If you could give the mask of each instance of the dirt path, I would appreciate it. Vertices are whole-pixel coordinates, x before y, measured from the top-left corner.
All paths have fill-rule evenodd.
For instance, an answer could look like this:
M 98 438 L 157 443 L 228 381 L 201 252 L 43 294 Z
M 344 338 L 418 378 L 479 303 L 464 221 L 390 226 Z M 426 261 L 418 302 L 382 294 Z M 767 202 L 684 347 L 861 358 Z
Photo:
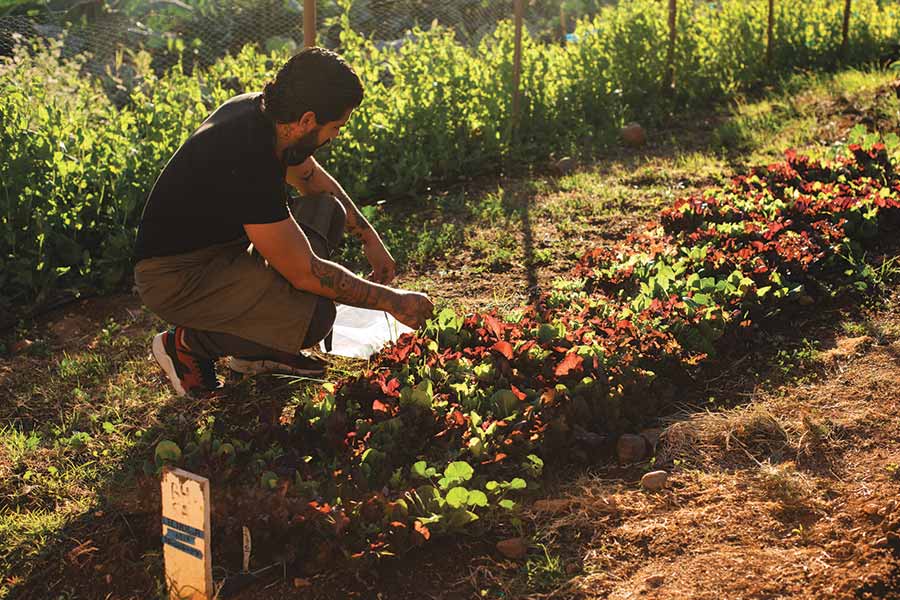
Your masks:
M 584 573 L 568 586 L 589 598 L 814 598 L 899 597 L 896 582 L 900 548 L 897 467 L 900 462 L 900 397 L 900 342 L 861 348 L 858 355 L 827 353 L 829 364 L 814 383 L 780 388 L 758 398 L 748 405 L 722 413 L 699 414 L 670 426 L 664 434 L 661 455 L 676 463 L 669 489 L 656 495 L 638 491 L 634 485 L 595 480 L 572 488 L 577 497 L 606 497 L 620 509 L 608 527 L 597 530 L 584 556 Z M 844 337 L 837 345 L 851 346 Z

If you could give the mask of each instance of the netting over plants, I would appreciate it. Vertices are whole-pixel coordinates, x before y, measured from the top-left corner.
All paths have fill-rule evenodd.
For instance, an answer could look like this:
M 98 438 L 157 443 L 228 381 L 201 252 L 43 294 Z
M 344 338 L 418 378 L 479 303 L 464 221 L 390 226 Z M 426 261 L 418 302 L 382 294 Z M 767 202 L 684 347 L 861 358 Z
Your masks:
M 17 44 L 36 39 L 62 40 L 64 57 L 87 52 L 93 57 L 85 67 L 97 76 L 105 74 L 107 66 L 121 59 L 121 54 L 143 49 L 151 53 L 158 68 L 169 66 L 179 58 L 187 65 L 208 65 L 228 54 L 236 54 L 248 43 L 265 52 L 280 50 L 292 51 L 303 47 L 304 4 L 302 0 L 165 0 L 155 2 L 140 2 L 136 0 L 106 0 L 42 3 L 13 1 L 4 7 L 0 1 L 0 55 L 10 55 Z M 341 14 L 348 11 L 350 28 L 382 47 L 398 48 L 416 37 L 415 30 L 441 26 L 454 30 L 458 43 L 474 46 L 502 22 L 513 17 L 513 0 L 458 0 L 448 1 L 402 0 L 319 0 L 316 13 L 318 44 L 333 48 L 340 47 Z M 531 34 L 539 39 L 560 41 L 573 28 L 577 18 L 595 13 L 600 6 L 598 0 L 572 0 L 568 2 L 542 0 L 527 5 L 524 14 L 525 24 Z

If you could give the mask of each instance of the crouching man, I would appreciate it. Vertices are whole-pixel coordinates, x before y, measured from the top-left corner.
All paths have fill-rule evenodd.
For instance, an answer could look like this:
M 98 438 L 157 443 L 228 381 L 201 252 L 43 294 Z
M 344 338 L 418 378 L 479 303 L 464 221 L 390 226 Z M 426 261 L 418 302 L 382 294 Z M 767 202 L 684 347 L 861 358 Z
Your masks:
M 312 47 L 291 58 L 261 92 L 236 96 L 215 110 L 173 155 L 154 185 L 143 212 L 135 249 L 135 281 L 142 300 L 154 313 L 176 326 L 154 337 L 152 352 L 178 394 L 204 398 L 219 388 L 214 368 L 215 360 L 228 355 L 233 369 L 245 372 L 273 371 L 316 376 L 325 372 L 321 361 L 300 351 L 314 346 L 330 333 L 335 317 L 335 303 L 388 311 L 404 324 L 418 329 L 433 313 L 433 304 L 425 294 L 388 287 L 395 275 L 395 262 L 377 234 L 339 184 L 312 158 L 315 151 L 335 138 L 363 98 L 363 87 L 354 70 L 336 53 Z M 329 259 L 346 231 L 360 240 L 373 270 L 368 279 L 362 279 Z M 299 190 L 301 197 L 289 208 L 285 182 Z

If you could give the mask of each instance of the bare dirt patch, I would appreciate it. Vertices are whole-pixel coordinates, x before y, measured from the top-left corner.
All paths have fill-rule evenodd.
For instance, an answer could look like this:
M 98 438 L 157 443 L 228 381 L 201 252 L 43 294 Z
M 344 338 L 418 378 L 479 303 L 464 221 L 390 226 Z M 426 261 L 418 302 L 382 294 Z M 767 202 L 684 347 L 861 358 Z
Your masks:
M 577 594 L 587 598 L 773 598 L 831 598 L 896 597 L 897 554 L 900 550 L 897 467 L 900 462 L 900 426 L 895 417 L 900 406 L 896 391 L 900 381 L 900 363 L 895 345 L 875 346 L 858 356 L 833 363 L 831 374 L 809 384 L 779 388 L 757 399 L 752 405 L 718 413 L 698 414 L 667 427 L 659 456 L 673 471 L 668 490 L 652 495 L 630 486 L 592 478 L 579 483 L 582 493 L 607 497 L 622 509 L 621 521 L 611 527 L 596 528 L 584 554 L 584 574 L 570 581 L 562 597 Z M 840 339 L 837 347 L 852 345 L 850 339 Z

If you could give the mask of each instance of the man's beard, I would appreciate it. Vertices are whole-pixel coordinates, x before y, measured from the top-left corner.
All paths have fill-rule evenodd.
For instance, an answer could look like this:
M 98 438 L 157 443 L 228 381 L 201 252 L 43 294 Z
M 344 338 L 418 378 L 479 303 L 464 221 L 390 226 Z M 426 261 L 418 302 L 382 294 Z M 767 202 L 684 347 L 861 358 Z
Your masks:
M 318 130 L 313 130 L 303 136 L 295 143 L 285 149 L 282 157 L 282 161 L 286 167 L 295 166 L 301 164 L 314 154 L 318 149 L 327 144 L 331 140 L 327 140 L 321 144 L 316 145 L 318 134 Z

